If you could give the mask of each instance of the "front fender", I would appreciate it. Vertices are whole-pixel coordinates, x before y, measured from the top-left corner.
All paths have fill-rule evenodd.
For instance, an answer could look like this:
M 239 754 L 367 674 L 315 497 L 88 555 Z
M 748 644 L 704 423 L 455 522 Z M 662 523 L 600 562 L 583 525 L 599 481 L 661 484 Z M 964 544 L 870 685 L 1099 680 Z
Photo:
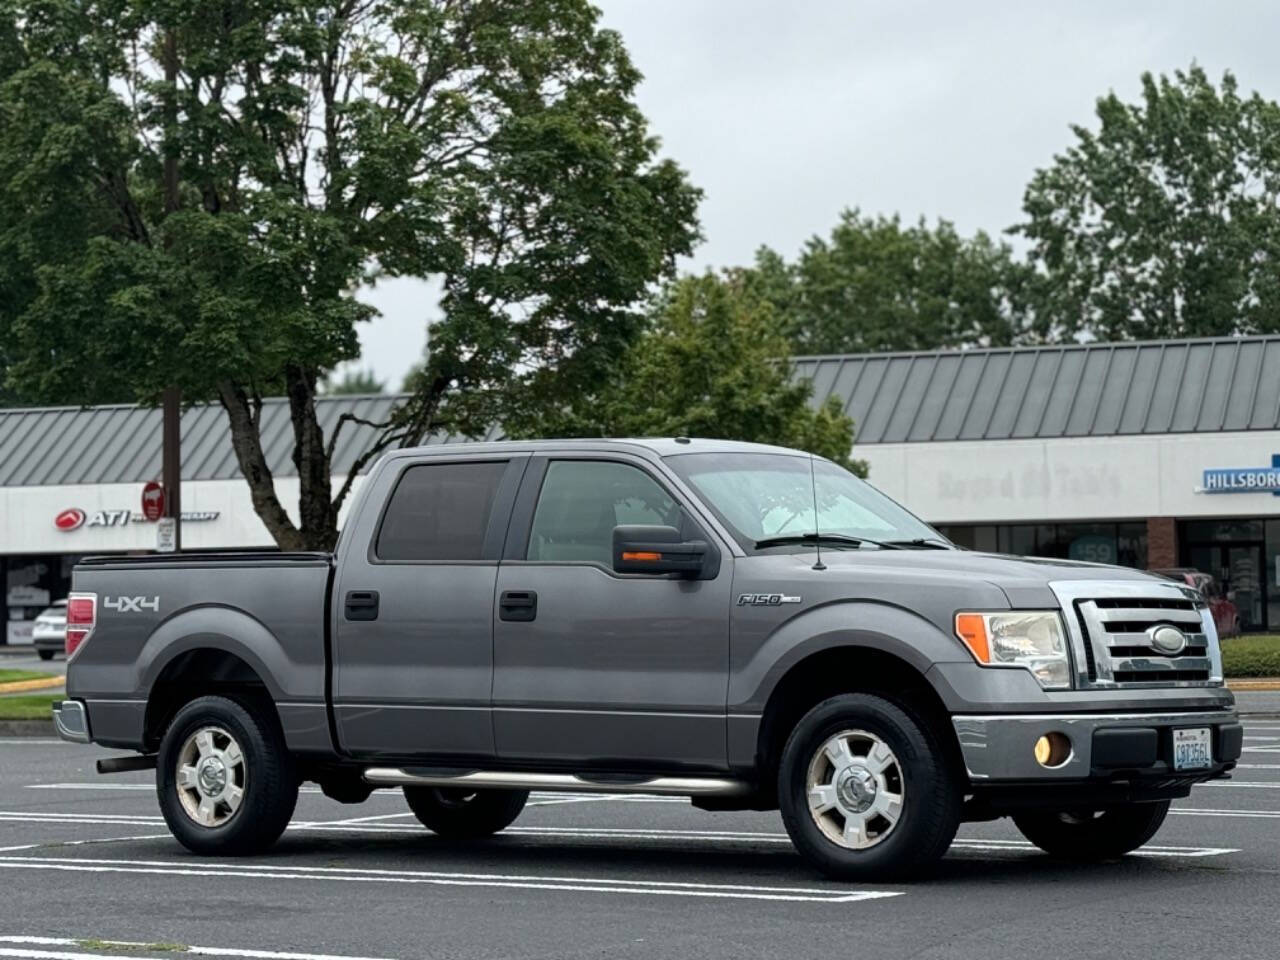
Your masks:
M 860 647 L 892 655 L 911 665 L 928 681 L 931 668 L 938 663 L 972 663 L 972 658 L 959 642 L 916 613 L 894 605 L 865 601 L 835 602 L 805 611 L 777 627 L 760 642 L 752 642 L 748 630 L 733 631 L 731 675 L 728 698 L 729 714 L 761 715 L 775 687 L 793 666 L 814 654 L 838 647 Z

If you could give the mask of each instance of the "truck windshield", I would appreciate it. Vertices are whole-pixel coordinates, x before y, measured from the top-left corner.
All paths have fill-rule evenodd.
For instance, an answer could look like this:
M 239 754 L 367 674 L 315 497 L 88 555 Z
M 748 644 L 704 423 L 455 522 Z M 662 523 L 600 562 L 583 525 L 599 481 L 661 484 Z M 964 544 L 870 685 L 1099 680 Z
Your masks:
M 823 460 L 814 459 L 812 480 L 809 457 L 780 454 L 735 453 L 692 453 L 669 456 L 666 461 L 697 492 L 747 551 L 755 552 L 757 543 L 774 538 L 810 534 L 815 532 L 814 491 L 817 497 L 817 531 L 824 535 L 839 535 L 871 542 L 909 544 L 914 542 L 945 543 L 938 533 L 890 499 L 843 468 Z

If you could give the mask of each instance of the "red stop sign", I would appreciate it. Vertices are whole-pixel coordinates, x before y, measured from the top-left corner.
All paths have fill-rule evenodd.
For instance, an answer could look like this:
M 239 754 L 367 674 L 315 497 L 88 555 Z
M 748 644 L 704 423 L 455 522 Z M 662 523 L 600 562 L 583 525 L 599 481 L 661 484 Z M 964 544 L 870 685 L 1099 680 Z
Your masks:
M 147 521 L 157 521 L 164 515 L 165 503 L 165 494 L 162 485 L 154 480 L 144 485 L 141 498 L 141 510 Z

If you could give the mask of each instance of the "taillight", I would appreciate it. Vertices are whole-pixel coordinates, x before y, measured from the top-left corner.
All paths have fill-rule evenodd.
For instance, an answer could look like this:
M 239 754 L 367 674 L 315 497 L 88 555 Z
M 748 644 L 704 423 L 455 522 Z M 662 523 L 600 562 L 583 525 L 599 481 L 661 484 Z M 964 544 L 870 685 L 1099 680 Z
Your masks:
M 69 596 L 66 611 L 65 651 L 69 660 L 89 637 L 94 628 L 96 616 L 96 594 L 86 593 L 74 593 Z

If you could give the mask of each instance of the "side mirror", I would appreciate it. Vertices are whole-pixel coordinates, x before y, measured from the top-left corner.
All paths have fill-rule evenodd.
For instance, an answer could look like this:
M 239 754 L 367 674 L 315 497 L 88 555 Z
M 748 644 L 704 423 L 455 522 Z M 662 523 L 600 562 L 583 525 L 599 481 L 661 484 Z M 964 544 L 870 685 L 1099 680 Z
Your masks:
M 695 579 L 703 574 L 710 551 L 709 543 L 701 540 L 686 541 L 675 527 L 660 525 L 622 525 L 614 528 L 612 538 L 613 570 L 619 573 L 644 574 L 678 574 Z

